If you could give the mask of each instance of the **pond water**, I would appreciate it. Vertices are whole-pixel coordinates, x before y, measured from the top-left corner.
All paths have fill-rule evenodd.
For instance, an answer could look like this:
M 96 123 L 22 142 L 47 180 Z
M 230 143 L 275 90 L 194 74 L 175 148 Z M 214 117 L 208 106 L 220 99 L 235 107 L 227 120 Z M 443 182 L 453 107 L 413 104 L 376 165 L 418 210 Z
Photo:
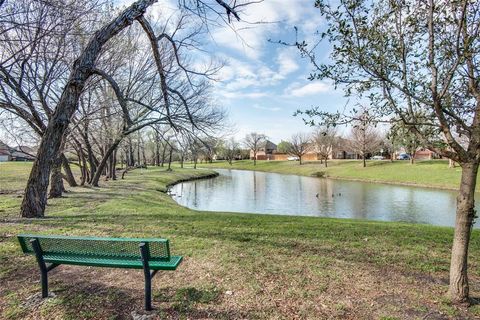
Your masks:
M 454 226 L 455 216 L 455 201 L 456 195 L 454 191 L 384 184 L 337 180 L 250 171 L 217 169 L 220 174 L 217 178 L 185 182 L 173 186 L 170 191 L 173 198 L 179 204 L 196 210 L 306 216 L 345 218 L 422 223 L 445 226 Z M 480 227 L 478 222 L 474 228 Z

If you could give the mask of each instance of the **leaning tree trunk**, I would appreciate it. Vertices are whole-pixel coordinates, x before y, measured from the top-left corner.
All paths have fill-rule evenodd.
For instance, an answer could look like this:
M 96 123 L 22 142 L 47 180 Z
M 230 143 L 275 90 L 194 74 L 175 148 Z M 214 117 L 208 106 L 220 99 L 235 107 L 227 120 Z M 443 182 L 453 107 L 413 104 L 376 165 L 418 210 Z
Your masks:
M 455 229 L 452 252 L 450 271 L 450 279 L 449 294 L 453 301 L 458 302 L 463 302 L 467 301 L 469 294 L 469 287 L 467 273 L 468 247 L 472 228 L 475 216 L 474 198 L 479 162 L 471 163 L 462 164 L 462 172 L 460 188 L 457 198 L 457 203 Z
M 109 147 L 106 151 L 103 157 L 91 182 L 91 185 L 97 187 L 99 186 L 99 181 L 104 168 L 106 167 L 107 162 L 113 154 L 116 148 L 117 148 L 121 141 L 123 137 L 115 140 Z
M 64 156 L 63 152 L 61 156 L 62 164 L 65 174 L 65 179 L 68 183 L 70 187 L 74 187 L 78 186 L 78 185 L 73 174 L 72 170 L 71 170 L 69 162 L 65 155 Z
M 63 179 L 61 171 L 62 165 L 62 154 L 57 157 L 54 162 L 52 168 L 51 178 L 50 185 L 50 189 L 48 197 L 51 198 L 56 198 L 61 197 L 64 191 L 65 191 L 63 183 Z
M 157 0 L 141 0 L 134 3 L 122 12 L 113 20 L 107 24 L 95 33 L 90 40 L 87 45 L 73 65 L 73 69 L 65 86 L 59 101 L 45 131 L 34 163 L 27 184 L 21 208 L 21 217 L 43 217 L 47 200 L 47 195 L 48 181 L 52 165 L 55 158 L 59 151 L 62 140 L 71 118 L 78 106 L 78 101 L 87 80 L 92 75 L 96 60 L 102 51 L 102 48 L 108 40 L 116 35 L 128 26 L 136 19 L 143 15 L 148 7 L 153 4 Z
M 112 156 L 112 171 L 111 176 L 112 180 L 117 180 L 116 170 L 117 162 L 117 150 L 119 149 L 115 149 Z
M 80 185 L 83 186 L 84 186 L 86 181 L 89 180 L 88 174 L 87 163 L 87 162 L 84 155 L 82 151 L 79 154 L 79 159 L 81 171 Z

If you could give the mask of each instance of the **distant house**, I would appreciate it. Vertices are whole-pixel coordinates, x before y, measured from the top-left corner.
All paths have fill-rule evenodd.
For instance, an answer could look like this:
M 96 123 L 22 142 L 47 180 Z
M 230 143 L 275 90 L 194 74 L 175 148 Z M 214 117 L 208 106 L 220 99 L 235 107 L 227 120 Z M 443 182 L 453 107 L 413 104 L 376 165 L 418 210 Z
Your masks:
M 438 154 L 435 152 L 425 148 L 420 147 L 415 151 L 414 158 L 416 160 L 426 160 L 441 159 L 442 157 Z M 404 149 L 406 148 L 401 147 L 395 152 L 396 156 L 400 155 L 401 154 L 409 154 L 408 150 Z
M 338 142 L 336 147 L 331 151 L 328 157 L 329 160 L 334 159 L 362 159 L 361 155 L 352 152 L 348 150 L 348 139 L 339 138 L 339 142 Z M 312 147 L 302 158 L 303 160 L 308 161 L 313 161 L 322 160 L 322 157 L 316 148 Z M 283 161 L 287 160 L 290 154 L 286 153 L 281 153 L 274 150 L 272 160 L 276 160 Z
M 35 160 L 36 151 L 32 148 L 25 146 L 20 146 L 16 148 L 9 147 L 8 145 L 0 141 L 0 162 L 11 161 L 31 161 Z
M 10 149 L 6 144 L 0 141 L 0 162 L 10 161 L 11 160 L 11 156 Z
M 0 150 L 0 162 L 3 162 L 10 161 L 11 157 L 10 159 L 10 154 L 9 152 L 4 150 Z
M 277 145 L 274 143 L 268 140 L 267 140 L 261 144 L 259 149 L 257 152 L 256 156 L 256 160 L 274 160 L 274 153 L 277 149 Z M 253 160 L 254 158 L 254 153 L 251 149 L 250 152 L 250 159 Z
M 429 160 L 438 159 L 442 157 L 436 153 L 435 152 L 424 148 L 420 148 L 415 152 L 414 159 L 417 160 Z

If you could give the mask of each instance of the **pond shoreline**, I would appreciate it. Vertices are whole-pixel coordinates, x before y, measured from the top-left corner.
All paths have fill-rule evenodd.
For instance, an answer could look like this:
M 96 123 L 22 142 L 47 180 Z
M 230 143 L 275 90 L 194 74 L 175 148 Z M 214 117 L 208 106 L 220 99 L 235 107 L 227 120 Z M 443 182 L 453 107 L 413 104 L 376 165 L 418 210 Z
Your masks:
M 327 174 L 323 176 L 318 175 L 319 171 L 315 174 L 305 175 L 300 174 L 265 170 L 257 170 L 238 168 L 229 168 L 217 167 L 211 166 L 213 167 L 202 167 L 202 169 L 213 170 L 219 169 L 224 170 L 236 170 L 258 172 L 270 173 L 274 173 L 284 175 L 290 175 L 302 177 L 309 177 L 323 179 L 327 179 L 347 181 L 362 182 L 376 184 L 396 185 L 401 186 L 405 186 L 425 188 L 432 189 L 454 191 L 458 191 L 460 187 L 451 187 L 418 183 L 410 182 L 391 181 L 385 180 L 370 179 L 354 178 L 334 176 L 331 176 Z M 325 173 L 321 171 L 319 172 Z
M 209 172 L 208 174 L 197 176 L 193 176 L 186 178 L 179 179 L 172 182 L 166 184 L 166 188 L 164 192 L 164 193 L 168 193 L 171 187 L 176 186 L 174 185 L 178 184 L 191 181 L 207 179 L 211 179 L 219 176 L 220 174 L 221 173 L 214 171 L 216 172 Z M 209 171 L 212 171 L 210 168 Z
M 428 184 L 424 184 L 404 182 L 399 182 L 379 180 L 370 179 L 352 178 L 348 178 L 333 176 L 326 176 L 324 177 L 317 177 L 319 178 L 348 181 L 361 182 L 377 184 L 395 185 L 402 186 L 416 187 L 432 189 L 443 190 L 453 191 L 457 191 L 460 189 L 458 188 L 447 187 L 437 186 L 433 186 Z M 317 176 L 310 176 L 315 178 Z

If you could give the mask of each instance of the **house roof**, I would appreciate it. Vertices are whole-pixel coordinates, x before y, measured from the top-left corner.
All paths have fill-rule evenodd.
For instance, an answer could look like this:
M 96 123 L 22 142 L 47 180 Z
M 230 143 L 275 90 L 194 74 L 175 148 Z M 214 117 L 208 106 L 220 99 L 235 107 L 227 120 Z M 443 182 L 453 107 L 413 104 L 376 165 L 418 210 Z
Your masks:
M 1 141 L 0 142 L 0 155 L 8 155 L 15 158 L 24 158 L 33 160 L 35 158 L 36 150 L 33 148 L 26 146 L 19 146 L 18 148 L 14 148 L 10 147 L 5 143 Z
M 0 142 L 0 150 L 9 150 L 10 148 L 8 145 L 1 141 Z
M 270 149 L 276 150 L 277 149 L 277 145 L 269 140 L 266 140 L 265 142 L 261 144 L 261 148 Z

